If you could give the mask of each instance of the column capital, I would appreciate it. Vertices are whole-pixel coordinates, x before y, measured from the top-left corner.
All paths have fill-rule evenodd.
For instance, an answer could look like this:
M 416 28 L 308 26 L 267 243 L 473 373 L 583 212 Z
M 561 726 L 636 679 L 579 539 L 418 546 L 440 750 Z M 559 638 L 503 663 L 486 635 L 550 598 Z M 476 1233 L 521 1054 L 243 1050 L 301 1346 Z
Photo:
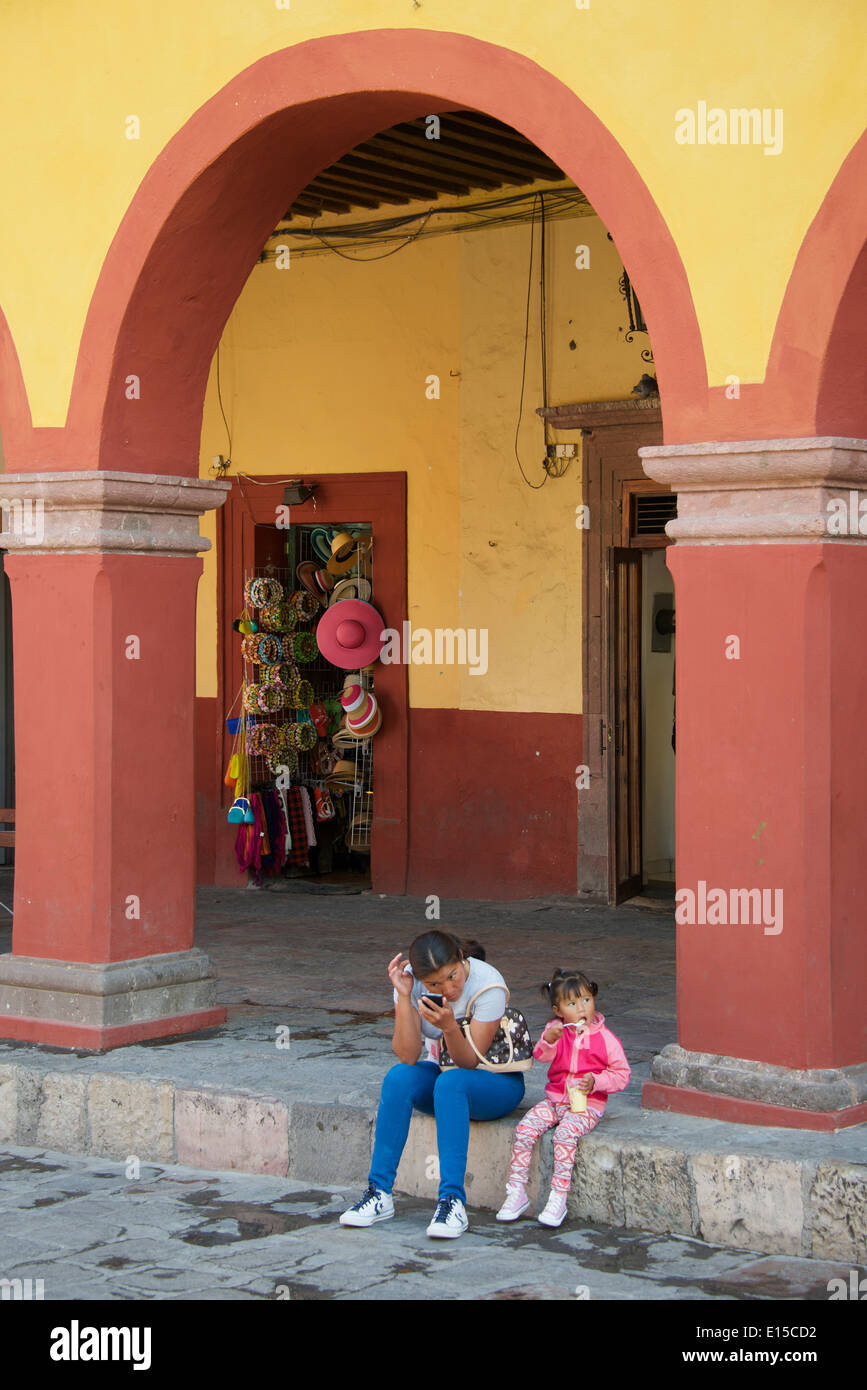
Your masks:
M 12 553 L 50 553 L 143 554 L 182 557 L 196 555 L 210 548 L 210 541 L 198 534 L 198 518 L 206 511 L 224 505 L 232 481 L 114 471 L 84 470 L 72 472 L 39 472 L 0 475 L 0 512 L 2 516 L 0 546 Z
M 647 476 L 670 487 L 678 496 L 678 517 L 667 524 L 666 533 L 680 544 L 736 544 L 816 542 L 863 543 L 867 538 L 867 440 L 841 437 L 811 437 L 651 446 L 638 449 Z

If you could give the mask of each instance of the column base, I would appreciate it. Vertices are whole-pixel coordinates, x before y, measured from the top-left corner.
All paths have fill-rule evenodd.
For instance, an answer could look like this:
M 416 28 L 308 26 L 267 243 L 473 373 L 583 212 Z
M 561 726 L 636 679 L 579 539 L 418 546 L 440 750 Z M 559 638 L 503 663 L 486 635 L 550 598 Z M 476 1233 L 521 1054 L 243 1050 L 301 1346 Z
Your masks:
M 11 955 L 0 956 L 0 1037 L 79 1050 L 103 1051 L 147 1039 L 184 1034 L 224 1024 L 227 1010 L 216 1003 L 216 970 L 206 954 L 197 948 L 189 950 L 103 964 L 75 963 Z
M 791 1069 L 751 1060 L 688 1051 L 672 1043 L 653 1059 L 651 1077 L 642 1088 L 642 1107 L 739 1123 L 830 1132 L 867 1122 L 867 1064 L 827 1069 Z

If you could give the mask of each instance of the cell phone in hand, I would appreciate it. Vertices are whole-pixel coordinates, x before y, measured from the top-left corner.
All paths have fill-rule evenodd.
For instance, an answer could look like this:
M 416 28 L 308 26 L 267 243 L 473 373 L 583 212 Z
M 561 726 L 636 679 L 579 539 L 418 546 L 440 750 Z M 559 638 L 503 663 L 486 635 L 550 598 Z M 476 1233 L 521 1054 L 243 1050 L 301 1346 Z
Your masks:
M 440 1008 L 443 1006 L 443 1000 L 444 996 L 441 994 L 426 994 L 421 997 L 426 1002 Z

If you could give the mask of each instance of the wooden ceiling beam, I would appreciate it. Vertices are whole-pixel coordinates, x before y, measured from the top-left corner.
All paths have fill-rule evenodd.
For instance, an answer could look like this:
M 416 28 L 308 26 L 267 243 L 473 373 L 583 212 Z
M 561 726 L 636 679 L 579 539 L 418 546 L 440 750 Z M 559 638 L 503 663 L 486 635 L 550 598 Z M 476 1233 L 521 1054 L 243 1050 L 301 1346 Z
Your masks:
M 522 176 L 525 182 L 532 182 L 541 177 L 565 177 L 561 174 L 552 172 L 556 166 L 498 148 L 493 143 L 486 149 L 474 136 L 465 136 L 451 129 L 444 129 L 440 142 L 429 142 L 440 145 L 440 158 L 464 164 L 469 171 L 479 168 L 496 175 L 498 171 L 505 169 Z M 395 131 L 388 131 L 374 138 L 394 146 L 419 148 L 413 136 L 399 134 Z M 436 152 L 431 150 L 425 152 L 434 157 Z
M 436 192 L 470 192 L 465 179 L 450 176 L 447 171 L 436 165 L 430 170 L 416 176 L 397 162 L 385 163 L 378 157 L 367 156 L 359 151 L 355 151 L 341 161 L 339 168 L 358 171 L 359 178 L 369 179 L 372 184 L 380 183 L 404 188 L 415 197 L 436 196 Z M 495 182 L 487 186 L 497 187 Z
M 351 203 L 372 209 L 378 208 L 383 199 L 373 198 L 364 194 L 358 189 L 358 185 L 351 181 L 321 174 L 309 185 L 305 191 L 315 198 L 320 190 L 327 194 L 329 192 L 345 199 L 349 199 Z
M 559 167 L 520 133 L 482 112 L 463 109 L 441 114 L 441 140 L 436 142 L 427 140 L 425 118 L 403 123 L 374 135 L 317 175 L 300 193 L 286 214 L 287 221 L 296 216 L 315 216 L 320 212 L 344 214 L 356 207 L 377 210 L 383 202 L 402 206 L 411 200 L 435 202 L 439 195 L 468 196 L 474 188 L 491 191 L 503 187 L 518 187 L 541 180 L 557 181 L 567 178 Z
M 281 220 L 289 221 L 298 216 L 309 216 L 315 218 L 322 210 L 338 214 L 351 213 L 351 204 L 332 198 L 315 200 L 299 197 L 286 213 Z
M 515 170 L 498 169 L 486 158 L 468 159 L 462 155 L 456 156 L 453 151 L 443 152 L 421 149 L 411 140 L 403 141 L 399 138 L 393 141 L 388 136 L 377 137 L 356 153 L 367 159 L 366 149 L 376 149 L 377 158 L 390 157 L 403 169 L 418 170 L 423 177 L 459 178 L 473 186 L 493 189 L 499 186 L 507 172 L 510 176 Z M 411 147 L 414 151 L 411 156 L 408 152 Z
M 482 128 L 460 118 L 452 117 L 450 126 L 443 129 L 461 143 L 468 142 L 480 152 L 496 153 L 542 171 L 538 177 L 566 177 L 562 170 L 542 151 L 525 140 L 516 131 L 509 134 L 503 131 Z

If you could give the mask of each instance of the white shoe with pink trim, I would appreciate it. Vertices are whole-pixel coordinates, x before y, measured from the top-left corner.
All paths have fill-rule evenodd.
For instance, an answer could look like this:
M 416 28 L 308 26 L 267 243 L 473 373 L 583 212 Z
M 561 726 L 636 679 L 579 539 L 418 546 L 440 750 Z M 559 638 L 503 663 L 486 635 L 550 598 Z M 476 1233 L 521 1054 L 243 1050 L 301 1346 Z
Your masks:
M 559 1191 L 552 1188 L 546 1206 L 539 1214 L 538 1219 L 540 1223 L 554 1227 L 560 1226 L 566 1215 L 568 1193 Z
M 518 1219 L 528 1208 L 530 1204 L 524 1187 L 507 1183 L 507 1198 L 496 1215 L 496 1221 L 513 1221 Z

